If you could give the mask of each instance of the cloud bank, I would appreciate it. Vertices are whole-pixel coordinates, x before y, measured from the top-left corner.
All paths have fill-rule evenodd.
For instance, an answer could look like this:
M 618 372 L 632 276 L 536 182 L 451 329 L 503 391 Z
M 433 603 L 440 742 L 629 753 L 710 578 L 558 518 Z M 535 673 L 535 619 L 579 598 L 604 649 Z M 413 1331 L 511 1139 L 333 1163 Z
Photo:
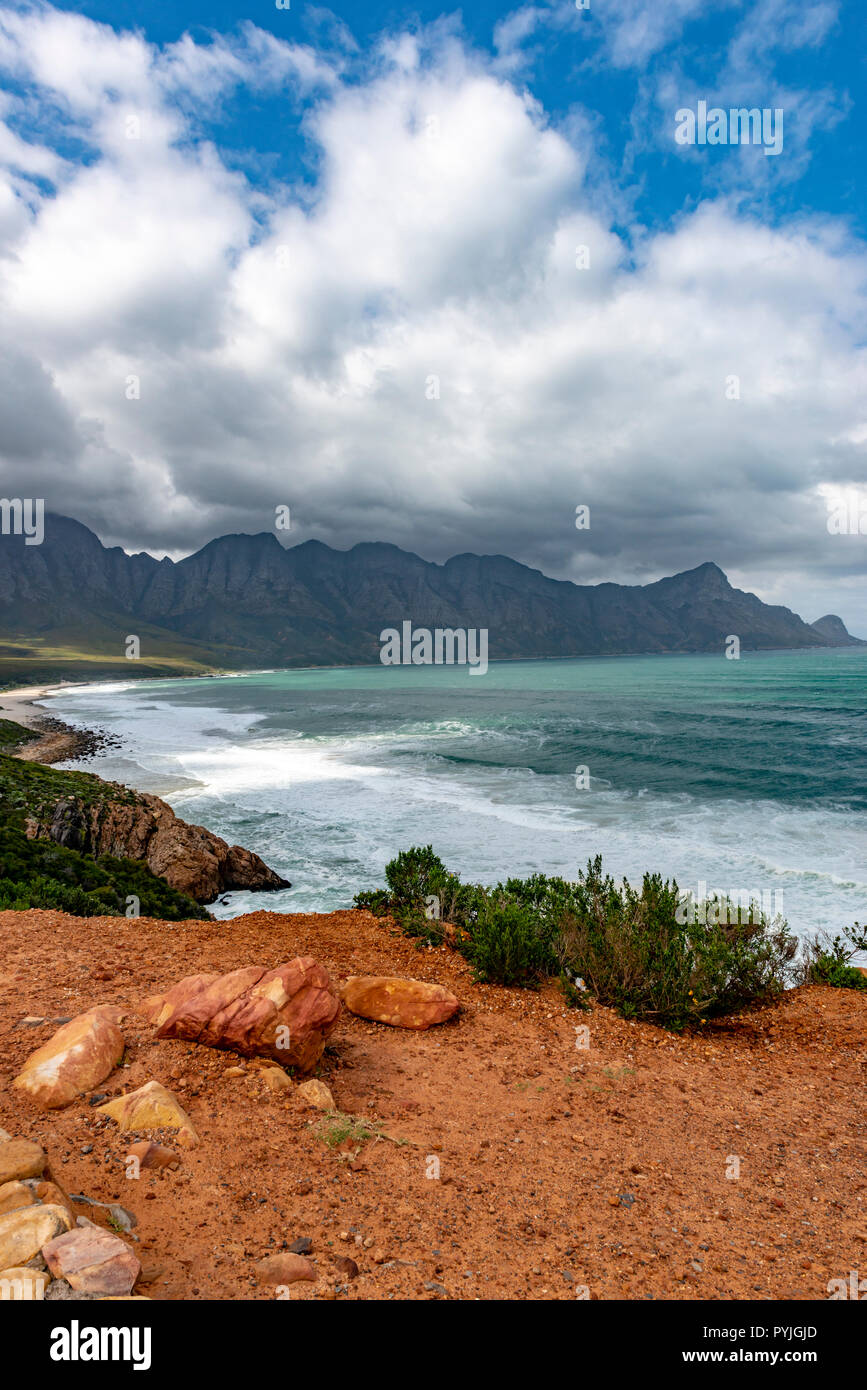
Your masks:
M 700 196 L 665 226 L 626 221 L 601 171 L 605 131 L 580 108 L 551 117 L 520 78 L 516 47 L 557 14 L 527 6 L 500 28 L 496 54 L 472 47 L 452 20 L 387 36 L 358 59 L 348 41 L 321 51 L 245 25 L 236 33 L 160 46 L 51 7 L 0 10 L 0 66 L 8 81 L 0 105 L 0 479 L 3 495 L 35 496 L 94 527 L 107 542 L 178 555 L 223 532 L 271 530 L 276 506 L 291 507 L 293 541 L 315 536 L 339 547 L 381 538 L 438 560 L 463 550 L 506 553 L 562 578 L 643 581 L 714 558 L 739 583 L 814 617 L 832 607 L 859 629 L 866 537 L 829 533 L 828 496 L 866 483 L 865 248 L 842 219 L 816 215 L 774 221 L 730 187 Z M 275 106 L 274 149 L 291 136 L 303 150 L 308 175 L 283 183 L 260 179 L 221 144 L 219 124 L 241 91 Z M 620 25 L 608 38 L 612 64 L 636 65 L 671 39 L 696 8 L 690 0 L 649 8 L 620 0 Z M 830 21 L 824 5 L 795 43 L 818 42 Z M 728 63 L 765 60 L 748 33 Z M 590 528 L 575 530 L 577 505 L 590 507 Z

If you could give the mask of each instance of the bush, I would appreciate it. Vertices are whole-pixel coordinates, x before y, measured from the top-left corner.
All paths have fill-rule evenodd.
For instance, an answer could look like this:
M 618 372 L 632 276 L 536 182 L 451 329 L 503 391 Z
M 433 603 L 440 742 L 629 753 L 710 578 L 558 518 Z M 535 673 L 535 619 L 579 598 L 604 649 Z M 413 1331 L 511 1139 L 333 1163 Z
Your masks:
M 708 913 L 685 912 L 677 884 L 647 873 L 639 890 L 603 874 L 601 855 L 590 861 L 576 882 L 538 874 L 524 880 L 514 878 L 493 888 L 459 883 L 429 846 L 401 852 L 386 868 L 387 894 L 358 894 L 356 905 L 376 904 L 393 915 L 406 933 L 431 941 L 445 939 L 442 925 L 425 918 L 424 901 L 432 895 L 439 897 L 442 921 L 457 927 L 453 942 L 472 963 L 478 978 L 506 985 L 535 986 L 543 976 L 558 976 L 567 1001 L 587 1006 L 586 992 L 574 984 L 580 977 L 595 1000 L 618 1009 L 624 1017 L 653 1021 L 674 1029 L 776 998 L 790 981 L 797 944 L 780 918 L 772 921 L 756 910 L 744 914 L 725 901 L 712 901 Z
M 385 873 L 391 905 L 400 908 L 423 908 L 428 897 L 435 896 L 441 900 L 451 878 L 440 859 L 429 845 L 425 847 L 414 847 L 401 853 L 387 865 Z
M 473 965 L 478 979 L 507 986 L 536 987 L 544 975 L 551 973 L 555 966 L 554 957 L 531 909 L 521 903 L 507 900 L 495 895 L 487 901 L 462 948 L 463 952 Z
M 371 890 L 356 894 L 353 900 L 353 905 L 357 908 L 367 909 L 376 916 L 381 917 L 389 914 L 390 909 L 389 894 L 383 890 Z
M 726 911 L 730 904 L 711 902 L 718 910 L 707 914 L 709 921 L 694 920 L 680 909 L 681 897 L 676 883 L 651 874 L 645 875 L 640 892 L 624 880 L 621 889 L 602 872 L 601 857 L 597 857 L 578 878 L 573 907 L 560 921 L 559 945 L 562 964 L 584 978 L 597 1001 L 617 1008 L 624 1016 L 657 1022 L 676 1030 L 711 1016 L 735 1012 L 749 1005 L 769 1002 L 785 989 L 798 945 L 784 922 L 753 914 L 751 921 L 740 921 L 740 913 Z
M 805 974 L 805 982 L 859 990 L 867 990 L 867 977 L 849 963 L 857 952 L 867 952 L 867 928 L 863 928 L 856 922 L 853 927 L 844 928 L 843 934 L 828 938 L 815 937 L 808 947 Z

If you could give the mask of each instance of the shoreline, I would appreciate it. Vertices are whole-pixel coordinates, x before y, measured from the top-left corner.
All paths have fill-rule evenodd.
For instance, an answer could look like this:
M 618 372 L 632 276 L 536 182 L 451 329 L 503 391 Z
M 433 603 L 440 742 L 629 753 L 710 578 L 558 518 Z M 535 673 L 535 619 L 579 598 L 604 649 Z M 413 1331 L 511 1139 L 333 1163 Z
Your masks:
M 99 730 L 77 729 L 52 716 L 37 702 L 61 693 L 67 689 L 86 684 L 77 682 L 62 682 L 56 685 L 23 687 L 0 693 L 0 718 L 8 720 L 39 736 L 18 746 L 13 756 L 22 761 L 31 761 L 49 765 L 68 760 L 86 761 L 108 746 L 114 746 L 119 742 L 114 736 Z
M 51 693 L 57 691 L 59 687 L 53 685 L 20 687 L 9 691 L 0 692 L 0 717 L 7 718 L 29 729 L 38 729 L 40 721 L 48 717 L 46 710 L 36 704 L 37 699 L 50 698 Z

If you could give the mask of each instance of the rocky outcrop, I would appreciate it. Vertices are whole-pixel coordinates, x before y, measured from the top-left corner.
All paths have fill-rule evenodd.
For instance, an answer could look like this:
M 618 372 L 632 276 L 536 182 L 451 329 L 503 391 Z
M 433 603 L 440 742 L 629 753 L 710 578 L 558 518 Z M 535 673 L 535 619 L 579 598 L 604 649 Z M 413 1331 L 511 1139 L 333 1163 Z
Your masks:
M 459 1000 L 444 987 L 415 980 L 392 977 L 356 976 L 347 980 L 342 991 L 343 1002 L 351 1013 L 388 1025 L 418 1030 L 423 1030 L 450 1019 L 459 1010 Z
M 165 993 L 145 1000 L 140 1012 L 156 1026 L 158 1038 L 177 1038 L 238 1052 L 245 1056 L 265 1056 L 307 1072 L 316 1064 L 340 1014 L 340 998 L 326 969 L 311 957 L 300 957 L 271 970 L 254 964 L 224 975 L 195 975 L 182 980 Z
M 239 846 L 231 846 L 217 834 L 180 820 L 166 803 L 154 795 L 133 792 L 116 784 L 104 783 L 106 794 L 87 802 L 80 798 L 62 799 L 41 808 L 27 819 L 25 827 L 28 838 L 49 838 L 59 844 L 98 857 L 107 855 L 145 861 L 152 872 L 165 880 L 174 889 L 200 903 L 210 903 L 223 891 L 240 889 L 266 891 L 292 886 L 254 853 Z
M 111 1073 L 123 1055 L 125 1043 L 118 1025 L 123 1010 L 100 1005 L 73 1019 L 59 1029 L 47 1043 L 32 1054 L 13 1083 L 15 1087 L 23 1090 L 40 1105 L 47 1109 L 61 1108 L 95 1087 Z
M 863 640 L 853 636 L 848 631 L 842 619 L 837 614 L 827 614 L 809 625 L 827 641 L 835 645 L 848 646 L 867 645 Z

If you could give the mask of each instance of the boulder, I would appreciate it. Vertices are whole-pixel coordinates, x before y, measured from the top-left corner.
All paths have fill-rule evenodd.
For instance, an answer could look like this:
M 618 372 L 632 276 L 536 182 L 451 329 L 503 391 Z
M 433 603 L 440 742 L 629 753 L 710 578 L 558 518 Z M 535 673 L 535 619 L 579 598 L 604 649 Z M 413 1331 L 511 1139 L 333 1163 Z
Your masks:
M 198 1136 L 192 1122 L 175 1096 L 157 1081 L 150 1081 L 135 1091 L 124 1094 L 98 1108 L 100 1113 L 106 1114 L 116 1121 L 121 1132 L 166 1128 L 178 1130 L 178 1142 L 191 1147 L 198 1142 Z
M 95 1087 L 108 1076 L 122 1058 L 125 1042 L 117 1023 L 123 1011 L 105 1006 L 99 1006 L 73 1019 L 58 1030 L 48 1042 L 32 1054 L 12 1084 L 23 1090 L 40 1105 L 48 1109 L 63 1107 Z
M 422 1030 L 449 1020 L 459 1010 L 459 1000 L 444 987 L 415 980 L 391 977 L 357 976 L 348 978 L 342 990 L 342 1000 L 351 1013 L 380 1023 L 411 1029 Z
M 308 1072 L 318 1060 L 339 1016 L 340 998 L 326 969 L 311 957 L 298 957 L 269 971 L 255 964 L 224 975 L 195 975 L 182 980 L 164 993 L 147 999 L 140 1008 L 144 1016 L 155 1025 L 158 1038 L 177 1038 L 238 1052 L 245 1056 L 268 1056 L 286 1066 Z
M 86 1226 L 76 1228 L 51 1240 L 42 1247 L 42 1255 L 52 1275 L 66 1280 L 72 1289 L 80 1293 L 115 1296 L 129 1295 L 140 1271 L 140 1263 L 130 1248 L 115 1235 L 96 1226 Z
M 47 1156 L 39 1145 L 29 1140 L 11 1138 L 0 1142 L 0 1185 L 12 1181 L 41 1176 L 47 1163 Z
M 74 1223 L 64 1207 L 56 1205 L 43 1205 L 39 1204 L 10 1212 L 0 1217 L 0 1268 L 24 1265 L 38 1254 L 44 1245 L 56 1236 L 70 1230 Z

